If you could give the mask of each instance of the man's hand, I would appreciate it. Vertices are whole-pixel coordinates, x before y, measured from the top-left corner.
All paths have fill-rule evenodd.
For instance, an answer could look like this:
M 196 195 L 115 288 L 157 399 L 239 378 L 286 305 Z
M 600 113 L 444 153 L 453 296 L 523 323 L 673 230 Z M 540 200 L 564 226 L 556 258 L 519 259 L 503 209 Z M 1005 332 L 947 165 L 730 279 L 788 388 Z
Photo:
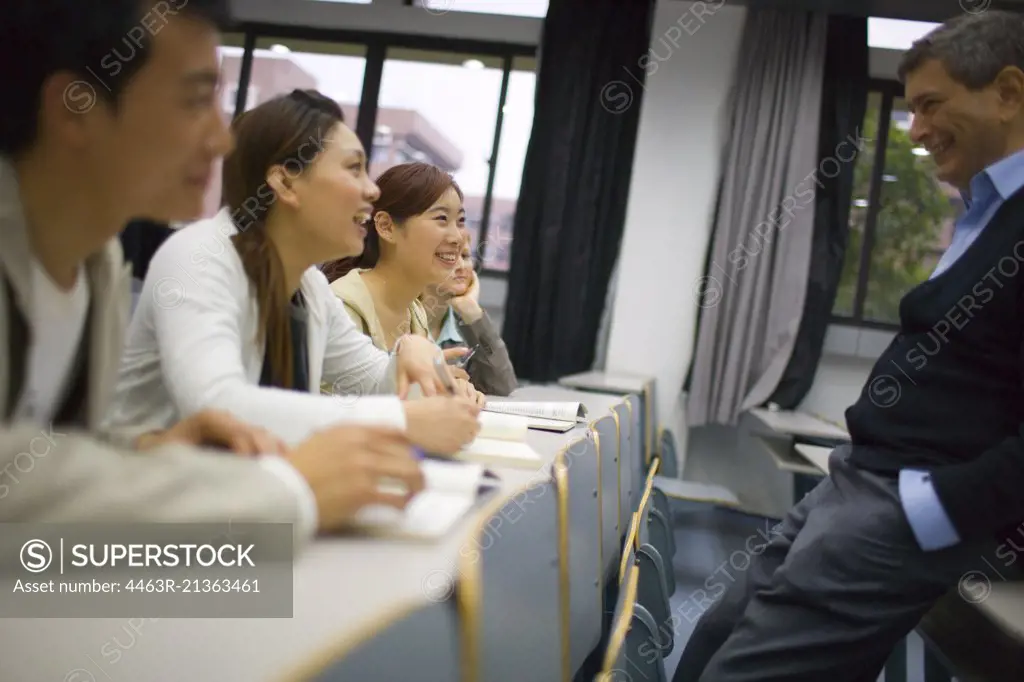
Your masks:
M 246 424 L 238 420 L 226 411 L 214 410 L 204 410 L 178 422 L 167 430 L 148 433 L 138 438 L 135 446 L 140 450 L 148 450 L 170 443 L 188 444 L 194 446 L 224 449 L 243 455 L 275 454 L 285 452 L 287 448 L 282 441 L 264 429 Z
M 401 341 L 396 363 L 397 375 L 396 387 L 398 396 L 403 399 L 407 398 L 409 387 L 413 384 L 419 384 L 425 397 L 443 395 L 446 391 L 444 382 L 434 365 L 434 360 L 440 356 L 441 352 L 435 344 L 423 337 L 408 334 Z M 454 357 L 460 357 L 469 351 L 465 348 L 458 348 L 444 351 L 446 361 Z M 451 375 L 446 362 L 444 371 Z
M 337 530 L 351 523 L 359 510 L 368 505 L 378 504 L 403 509 L 413 497 L 423 489 L 425 484 L 421 468 L 405 435 L 394 429 L 381 427 L 341 426 L 315 433 L 285 457 L 305 479 L 316 498 L 320 531 Z
M 406 432 L 411 442 L 427 452 L 442 455 L 453 455 L 477 436 L 480 428 L 478 418 L 480 408 L 472 401 L 464 397 L 437 396 L 411 401 L 404 403 L 407 427 Z

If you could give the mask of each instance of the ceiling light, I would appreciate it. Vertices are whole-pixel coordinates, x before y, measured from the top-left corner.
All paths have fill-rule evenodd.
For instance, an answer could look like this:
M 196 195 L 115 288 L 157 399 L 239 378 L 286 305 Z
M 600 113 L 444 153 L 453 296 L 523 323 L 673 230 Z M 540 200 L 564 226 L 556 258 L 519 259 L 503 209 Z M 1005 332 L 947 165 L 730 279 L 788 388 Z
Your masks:
M 290 48 L 284 45 L 280 44 L 274 44 L 269 48 L 272 52 L 280 54 L 287 54 L 291 52 Z
M 477 59 L 468 59 L 463 62 L 463 66 L 468 69 L 478 70 L 484 68 L 484 63 Z

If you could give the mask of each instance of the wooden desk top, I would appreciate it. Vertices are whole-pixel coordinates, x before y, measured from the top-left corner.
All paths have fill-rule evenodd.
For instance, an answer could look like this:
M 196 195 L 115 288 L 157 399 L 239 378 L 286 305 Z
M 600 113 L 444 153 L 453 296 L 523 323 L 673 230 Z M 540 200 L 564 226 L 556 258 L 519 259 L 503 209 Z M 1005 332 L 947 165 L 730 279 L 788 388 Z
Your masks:
M 0 649 L 3 653 L 4 680 L 64 680 L 68 682 L 131 682 L 147 679 L 285 681 L 300 666 L 345 642 L 376 630 L 411 607 L 443 594 L 455 575 L 460 549 L 475 541 L 470 537 L 481 511 L 497 503 L 495 498 L 510 499 L 541 476 L 548 477 L 550 465 L 561 448 L 588 433 L 583 423 L 565 434 L 529 430 L 528 441 L 542 455 L 543 465 L 536 470 L 491 467 L 502 478 L 497 491 L 478 502 L 476 512 L 463 519 L 453 532 L 436 544 L 353 537 L 335 537 L 316 540 L 298 559 L 294 568 L 293 619 L 126 619 L 0 619 Z M 584 400 L 595 419 L 619 399 L 556 389 L 567 400 Z M 542 399 L 536 391 L 524 389 L 521 399 Z M 558 399 L 544 389 L 544 399 Z
M 832 448 L 803 444 L 796 444 L 794 448 L 796 452 L 814 465 L 821 473 L 828 474 L 829 470 L 828 462 L 830 453 L 832 452 Z
M 747 413 L 758 421 L 762 427 L 782 435 L 800 436 L 835 439 L 848 441 L 850 437 L 848 432 L 843 428 L 803 412 L 791 411 L 774 411 L 763 408 L 754 408 Z

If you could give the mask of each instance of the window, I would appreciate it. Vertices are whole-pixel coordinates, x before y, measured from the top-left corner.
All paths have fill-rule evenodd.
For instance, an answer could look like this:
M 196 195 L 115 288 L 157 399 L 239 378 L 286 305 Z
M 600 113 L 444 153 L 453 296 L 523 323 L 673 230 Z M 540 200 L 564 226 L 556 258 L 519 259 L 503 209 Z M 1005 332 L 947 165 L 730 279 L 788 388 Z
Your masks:
M 870 96 L 863 128 L 863 137 L 876 142 L 862 150 L 855 167 L 849 238 L 839 289 L 832 313 L 838 320 L 871 326 L 897 326 L 899 302 L 906 292 L 929 277 L 950 242 L 955 221 L 965 209 L 958 190 L 936 178 L 934 164 L 924 148 L 914 144 L 909 135 L 911 118 L 897 84 L 883 83 Z
M 536 59 L 522 57 L 513 60 L 503 112 L 501 133 L 485 244 L 482 249 L 475 248 L 485 269 L 507 272 L 510 262 L 512 232 L 528 144 L 532 130 L 536 76 Z
M 256 36 L 249 82 L 245 86 L 244 111 L 296 88 L 314 88 L 341 103 L 347 124 L 356 129 L 363 94 L 377 99 L 363 108 L 367 148 L 370 176 L 375 178 L 394 165 L 414 161 L 429 162 L 451 173 L 464 192 L 468 227 L 473 239 L 477 268 L 500 277 L 509 267 L 513 224 L 528 142 L 532 129 L 536 63 L 533 46 L 403 36 L 367 37 L 367 44 L 331 43 L 326 33 L 313 30 L 294 31 L 282 28 L 279 35 Z M 234 114 L 244 53 L 241 47 L 226 48 L 223 68 L 228 86 L 222 94 L 225 113 Z M 469 4 L 444 1 L 446 9 L 467 10 Z M 359 41 L 355 33 L 338 36 L 338 40 Z
M 510 74 L 497 162 L 491 165 L 504 72 L 504 60 L 499 57 L 390 48 L 383 66 L 370 171 L 375 178 L 392 166 L 411 161 L 428 162 L 451 172 L 464 194 L 468 229 L 472 236 L 475 254 L 483 247 L 483 268 L 507 270 L 511 229 L 526 146 L 532 123 L 533 73 L 521 70 Z M 484 222 L 488 198 L 490 210 L 485 227 Z M 532 68 L 532 61 L 522 63 L 521 69 Z
M 255 90 L 256 96 L 246 96 L 246 110 L 272 98 L 296 89 L 315 89 L 342 105 L 346 122 L 354 129 L 362 91 L 365 66 L 365 46 L 349 44 L 277 39 L 266 37 L 257 39 L 254 54 L 249 88 Z
M 868 41 L 869 47 L 903 51 L 909 49 L 913 42 L 940 25 L 935 23 L 874 17 L 868 17 Z
M 549 0 L 415 0 L 415 5 L 423 7 L 434 14 L 442 14 L 450 11 L 521 16 L 526 17 L 543 18 L 547 15 Z

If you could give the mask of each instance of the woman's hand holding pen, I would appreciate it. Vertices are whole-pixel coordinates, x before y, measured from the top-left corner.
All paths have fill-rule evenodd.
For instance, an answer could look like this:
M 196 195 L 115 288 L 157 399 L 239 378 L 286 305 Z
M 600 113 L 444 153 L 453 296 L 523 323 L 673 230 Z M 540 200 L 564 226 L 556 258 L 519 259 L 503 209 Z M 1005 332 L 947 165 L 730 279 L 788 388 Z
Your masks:
M 474 439 L 479 431 L 479 406 L 464 396 L 452 395 L 431 397 L 408 401 L 404 403 L 406 417 L 406 433 L 411 443 L 426 452 L 441 455 L 453 455 Z

